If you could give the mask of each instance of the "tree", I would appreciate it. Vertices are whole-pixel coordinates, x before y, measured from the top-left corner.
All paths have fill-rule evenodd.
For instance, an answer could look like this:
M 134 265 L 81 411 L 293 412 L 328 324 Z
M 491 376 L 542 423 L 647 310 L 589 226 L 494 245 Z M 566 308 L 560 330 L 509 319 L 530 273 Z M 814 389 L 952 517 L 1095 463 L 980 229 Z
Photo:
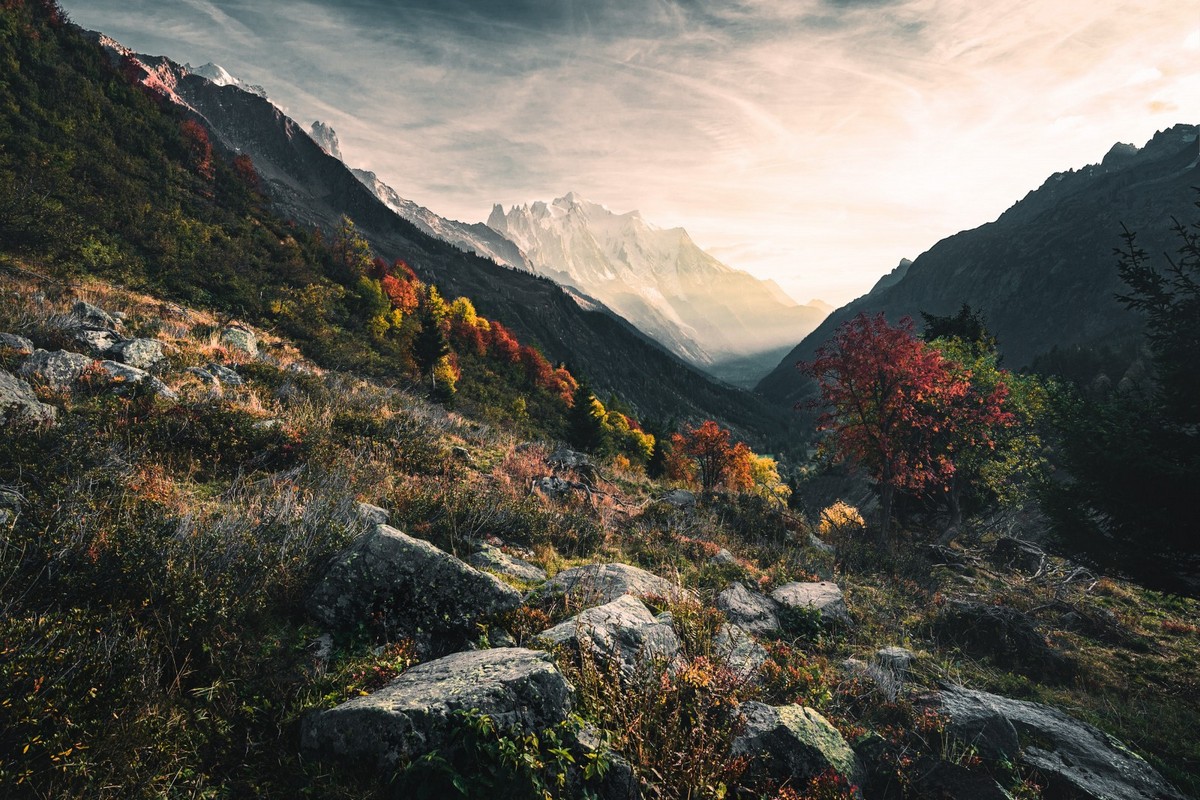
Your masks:
M 831 435 L 824 446 L 832 448 L 835 460 L 848 460 L 864 467 L 879 487 L 882 514 L 881 539 L 889 535 L 896 492 L 948 487 L 955 473 L 958 454 L 964 447 L 993 447 L 992 430 L 1009 422 L 1001 407 L 1004 392 L 1000 383 L 985 392 L 971 387 L 969 371 L 954 369 L 938 350 L 915 337 L 911 319 L 905 318 L 895 327 L 889 326 L 882 314 L 870 317 L 863 313 L 842 325 L 831 340 L 819 348 L 813 361 L 798 366 L 817 381 L 822 397 L 816 404 L 825 408 L 817 426 Z
M 1137 244 L 1135 234 L 1123 228 L 1122 247 L 1115 249 L 1120 274 L 1130 291 L 1117 297 L 1129 308 L 1145 314 L 1145 333 L 1153 368 L 1144 385 L 1119 386 L 1106 398 L 1085 398 L 1080 392 L 1064 388 L 1054 395 L 1060 460 L 1066 476 L 1046 488 L 1043 505 L 1052 520 L 1058 549 L 1086 564 L 1130 577 L 1151 588 L 1200 597 L 1200 545 L 1194 499 L 1200 480 L 1200 301 L 1200 222 L 1187 225 L 1175 221 L 1172 228 L 1180 244 L 1175 257 L 1164 255 L 1166 269 L 1160 272 Z
M 733 448 L 730 431 L 722 428 L 714 421 L 709 420 L 694 428 L 688 428 L 672 437 L 673 450 L 694 460 L 699 476 L 703 492 L 707 494 L 711 493 L 723 483 L 733 462 Z
M 580 382 L 575 390 L 567 421 L 568 428 L 567 435 L 572 445 L 586 452 L 596 452 L 604 445 L 604 428 L 603 423 L 606 412 L 602 404 L 594 395 L 586 382 Z
M 431 387 L 436 393 L 438 386 L 437 382 L 439 369 L 444 359 L 452 352 L 439 320 L 427 308 L 421 314 L 421 327 L 413 342 L 413 356 L 422 375 L 429 375 L 431 382 Z

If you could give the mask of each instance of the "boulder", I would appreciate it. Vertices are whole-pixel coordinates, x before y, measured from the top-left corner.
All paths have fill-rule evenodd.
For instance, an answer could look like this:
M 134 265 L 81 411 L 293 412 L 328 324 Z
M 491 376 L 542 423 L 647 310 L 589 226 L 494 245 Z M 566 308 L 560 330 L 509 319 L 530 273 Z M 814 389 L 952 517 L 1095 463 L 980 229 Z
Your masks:
M 639 596 L 653 595 L 678 599 L 686 594 L 684 590 L 669 581 L 636 567 L 618 563 L 586 565 L 563 570 L 548 581 L 544 588 L 546 591 L 568 595 L 575 603 L 594 606 L 609 603 L 625 594 Z
M 555 470 L 561 470 L 574 471 L 584 483 L 590 486 L 594 486 L 601 476 L 598 468 L 588 455 L 564 447 L 558 447 L 547 459 L 547 464 Z
M 308 608 L 313 617 L 328 627 L 352 630 L 363 624 L 378 626 L 382 635 L 392 640 L 411 635 L 424 649 L 433 649 L 433 636 L 466 637 L 473 634 L 476 619 L 514 609 L 521 604 L 521 595 L 495 577 L 478 571 L 423 540 L 415 539 L 388 525 L 377 525 L 333 558 L 309 599 Z
M 220 336 L 221 345 L 241 352 L 252 357 L 257 357 L 258 353 L 257 340 L 253 332 L 243 327 L 237 326 L 231 326 L 223 329 Z
M 1067 796 L 1097 800 L 1183 800 L 1185 796 L 1171 785 L 1145 761 L 1113 737 L 1056 709 L 1041 704 L 1011 699 L 958 686 L 948 686 L 922 700 L 948 718 L 947 734 L 974 747 L 986 759 L 1015 761 L 1037 771 L 1048 783 L 1048 796 Z
M 770 596 L 784 609 L 783 617 L 815 609 L 823 623 L 834 625 L 848 625 L 852 622 L 841 590 L 837 584 L 826 581 L 817 582 L 795 582 L 786 584 L 776 589 Z
M 335 758 L 390 773 L 414 759 L 450 746 L 455 731 L 463 722 L 456 712 L 475 711 L 488 716 L 504 727 L 520 726 L 527 730 L 540 730 L 565 721 L 573 706 L 573 690 L 547 653 L 518 648 L 498 648 L 454 654 L 410 668 L 381 690 L 304 717 L 301 726 L 301 748 L 319 758 Z
M 230 386 L 239 386 L 243 385 L 243 379 L 237 372 L 226 366 L 214 362 L 206 365 L 205 369 L 215 377 L 220 383 Z
M 188 367 L 187 372 L 195 377 L 204 384 L 214 388 L 219 389 L 220 383 L 216 377 L 210 371 L 197 367 Z
M 744 726 L 733 742 L 730 755 L 751 757 L 750 773 L 778 782 L 800 786 L 817 775 L 831 769 L 854 784 L 859 784 L 863 773 L 856 755 L 842 736 L 823 716 L 814 709 L 797 705 L 774 707 L 758 702 L 744 702 L 738 708 Z
M 538 638 L 550 646 L 568 646 L 576 650 L 586 650 L 598 659 L 603 666 L 615 664 L 623 676 L 632 676 L 648 665 L 660 662 L 671 664 L 678 658 L 682 644 L 671 625 L 655 618 L 641 601 L 631 596 L 625 595 L 605 605 L 591 608 L 541 633 Z
M 177 394 L 160 380 L 141 369 L 110 360 L 104 360 L 99 364 L 109 378 L 113 391 L 118 394 L 122 394 L 136 387 L 144 385 L 151 389 L 156 395 L 165 399 L 177 399 Z
M 21 336 L 9 333 L 0 333 L 0 351 L 7 351 L 12 354 L 21 357 L 26 357 L 32 354 L 35 348 L 31 340 Z
M 485 544 L 468 558 L 468 563 L 477 568 L 508 576 L 529 583 L 539 583 L 545 581 L 547 577 L 546 572 L 540 568 L 523 560 L 510 556 L 499 549 Z
M 832 545 L 822 540 L 814 534 L 809 533 L 807 538 L 809 546 L 826 555 L 836 555 L 836 548 Z
M 733 583 L 718 595 L 715 602 L 716 607 L 724 613 L 730 622 L 749 632 L 761 635 L 778 634 L 781 629 L 775 602 L 758 592 L 750 590 L 740 583 Z
M 81 300 L 76 302 L 73 306 L 68 319 L 64 327 L 79 328 L 88 328 L 98 330 L 106 330 L 115 331 L 118 323 L 113 317 L 103 310 L 96 306 Z
M 673 489 L 664 494 L 660 499 L 664 502 L 681 510 L 688 511 L 695 509 L 697 502 L 696 496 L 693 492 L 683 489 Z
M 725 663 L 734 674 L 742 681 L 751 681 L 757 678 L 761 667 L 769 658 L 767 651 L 746 631 L 735 625 L 726 623 L 721 625 L 713 641 L 713 655 Z
M 878 649 L 875 654 L 875 662 L 878 667 L 892 674 L 899 680 L 907 680 L 912 665 L 915 659 L 914 654 L 908 649 L 896 646 Z
M 99 356 L 108 355 L 114 346 L 122 341 L 120 336 L 111 330 L 77 329 L 73 334 L 73 338 L 76 343 L 93 355 Z
M 110 352 L 116 359 L 125 364 L 140 369 L 150 369 L 165 359 L 161 343 L 157 340 L 145 338 L 137 338 L 119 342 L 110 347 Z
M 1050 647 L 1026 614 L 1007 606 L 957 601 L 951 601 L 940 610 L 933 623 L 933 634 L 941 643 L 956 646 L 964 653 L 975 658 L 989 658 L 999 666 L 1039 679 L 1058 680 L 1070 677 L 1074 672 L 1073 664 L 1066 656 Z
M 390 515 L 388 511 L 382 507 L 364 502 L 357 502 L 355 506 L 355 512 L 358 518 L 370 524 L 377 525 L 385 525 L 389 523 L 390 519 Z
M 576 491 L 587 492 L 587 487 L 582 484 L 567 480 L 557 476 L 544 476 L 534 480 L 533 489 L 549 499 L 554 500 L 560 500 L 568 498 Z
M 590 794 L 579 791 L 571 792 L 569 796 L 594 797 L 598 800 L 641 800 L 640 784 L 631 764 L 623 757 L 614 752 L 610 751 L 604 754 L 609 766 L 604 775 L 585 783 L 576 776 L 575 785 L 582 784 Z M 576 735 L 576 747 L 582 756 L 602 749 L 602 740 L 593 727 L 586 725 Z
M 0 368 L 0 426 L 12 419 L 17 419 L 27 423 L 40 424 L 51 424 L 56 420 L 57 410 L 54 406 L 41 403 L 37 398 L 31 386 L 25 381 Z
M 721 566 L 733 565 L 737 565 L 737 558 L 727 548 L 722 548 L 708 560 L 710 564 Z
M 78 353 L 60 350 L 54 352 L 38 349 L 25 361 L 20 370 L 20 376 L 31 378 L 53 389 L 68 389 L 79 380 L 93 363 L 93 359 Z

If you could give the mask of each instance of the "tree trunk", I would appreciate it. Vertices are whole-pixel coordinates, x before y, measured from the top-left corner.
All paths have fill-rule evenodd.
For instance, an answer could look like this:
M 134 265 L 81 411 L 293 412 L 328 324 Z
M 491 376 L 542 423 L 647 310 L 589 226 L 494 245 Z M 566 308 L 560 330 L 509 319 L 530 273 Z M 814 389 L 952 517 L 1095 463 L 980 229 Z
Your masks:
M 890 539 L 892 509 L 894 498 L 894 488 L 889 480 L 882 481 L 880 497 L 881 503 L 881 508 L 880 543 L 886 545 Z

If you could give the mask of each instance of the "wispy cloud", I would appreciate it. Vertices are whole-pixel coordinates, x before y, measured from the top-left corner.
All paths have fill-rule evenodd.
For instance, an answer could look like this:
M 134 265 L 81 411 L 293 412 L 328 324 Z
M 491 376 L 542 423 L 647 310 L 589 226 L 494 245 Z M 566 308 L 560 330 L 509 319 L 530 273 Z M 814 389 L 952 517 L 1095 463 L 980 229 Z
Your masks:
M 481 220 L 493 202 L 519 203 L 576 190 L 619 211 L 639 208 L 652 222 L 685 226 L 701 244 L 717 249 L 732 265 L 775 278 L 795 295 L 842 301 L 865 289 L 902 256 L 913 256 L 944 235 L 988 221 L 1052 172 L 1098 160 L 1115 140 L 1142 142 L 1160 128 L 1200 117 L 1200 80 L 1194 67 L 1200 44 L 1200 15 L 1186 3 L 1044 0 L 989 5 L 945 0 L 611 0 L 420 0 L 331 2 L 271 0 L 67 0 L 72 17 L 141 49 L 199 63 L 213 59 L 248 81 L 262 84 L 301 121 L 324 118 L 338 129 L 348 161 L 374 170 L 404 194 L 452 217 Z

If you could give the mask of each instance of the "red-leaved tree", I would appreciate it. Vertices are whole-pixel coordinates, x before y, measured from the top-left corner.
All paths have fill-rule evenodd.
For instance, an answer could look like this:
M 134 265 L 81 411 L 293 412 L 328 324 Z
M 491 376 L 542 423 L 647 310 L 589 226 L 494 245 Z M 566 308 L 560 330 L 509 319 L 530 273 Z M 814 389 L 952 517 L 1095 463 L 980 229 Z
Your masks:
M 735 452 L 730 431 L 722 428 L 715 421 L 707 420 L 697 427 L 686 429 L 681 433 L 674 434 L 672 438 L 673 449 L 677 452 L 693 459 L 699 475 L 703 491 L 707 494 L 724 483 L 735 460 Z
M 1012 423 L 1012 416 L 1002 408 L 1007 389 L 1001 384 L 982 394 L 972 387 L 969 374 L 944 358 L 938 350 L 914 336 L 912 321 L 906 318 L 892 328 L 881 314 L 871 317 L 864 313 L 843 324 L 831 339 L 817 350 L 814 360 L 797 366 L 817 381 L 822 397 L 816 404 L 825 408 L 817 427 L 828 432 L 835 459 L 862 465 L 879 485 L 882 516 L 881 537 L 888 537 L 896 490 L 947 489 L 954 475 L 956 454 L 967 446 L 990 442 L 990 430 Z

